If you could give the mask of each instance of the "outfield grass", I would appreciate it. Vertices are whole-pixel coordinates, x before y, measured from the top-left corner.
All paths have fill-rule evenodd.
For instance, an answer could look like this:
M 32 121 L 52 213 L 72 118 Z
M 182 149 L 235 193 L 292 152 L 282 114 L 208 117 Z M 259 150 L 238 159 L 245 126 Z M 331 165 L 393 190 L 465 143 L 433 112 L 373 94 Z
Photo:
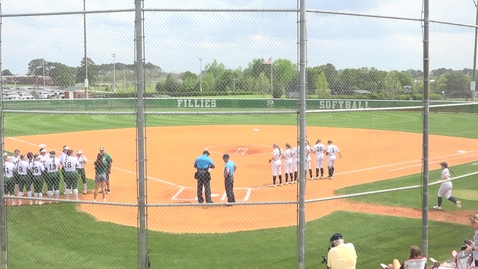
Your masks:
M 64 132 L 74 132 L 88 130 L 127 128 L 132 128 L 136 127 L 135 116 L 119 115 L 49 115 L 17 114 L 7 113 L 4 118 L 5 136 L 18 136 Z M 391 130 L 407 132 L 421 133 L 423 124 L 422 114 L 418 112 L 349 112 L 347 113 L 324 113 L 307 115 L 307 126 L 314 126 L 372 129 L 379 130 Z M 260 125 L 298 125 L 297 116 L 293 114 L 283 114 L 277 115 L 270 115 L 183 115 L 176 116 L 166 115 L 147 115 L 146 120 L 146 127 L 163 126 L 185 126 L 208 125 L 237 125 L 241 124 Z M 429 115 L 429 134 L 473 138 L 478 138 L 478 114 L 450 113 L 434 113 Z
M 137 268 L 137 229 L 111 223 L 99 222 L 86 213 L 78 212 L 73 204 L 61 204 L 52 206 L 30 207 L 8 207 L 9 268 Z M 297 227 L 281 228 L 222 234 L 173 234 L 149 231 L 148 240 L 151 256 L 152 268 L 296 268 Z M 348 212 L 335 212 L 325 217 L 307 223 L 306 238 L 307 268 L 326 268 L 320 262 L 320 254 L 326 254 L 330 235 L 339 231 L 343 233 L 347 240 L 355 244 L 359 258 L 357 268 L 377 268 L 380 262 L 388 263 L 394 258 L 407 258 L 409 245 L 421 245 L 421 220 Z M 134 116 L 94 115 L 36 115 L 7 113 L 5 117 L 5 136 L 14 136 L 115 128 L 135 128 Z M 308 126 L 341 127 L 421 132 L 422 122 L 422 113 L 402 112 L 385 113 L 360 112 L 332 113 L 307 115 Z M 297 125 L 296 115 L 266 115 L 190 116 L 147 116 L 147 126 L 171 126 L 227 124 L 282 125 Z M 430 221 L 429 240 L 430 256 L 440 260 L 447 258 L 450 250 L 458 248 L 464 238 L 473 233 L 470 226 Z M 430 133 L 434 134 L 478 138 L 478 116 L 470 114 L 430 114 Z M 378 200 L 372 196 L 353 199 L 359 201 L 419 208 L 421 204 L 419 190 L 388 194 L 386 198 Z M 337 194 L 352 193 L 410 185 L 420 185 L 421 175 L 412 176 L 388 180 L 337 190 Z M 455 189 L 470 187 L 469 178 L 454 182 Z M 453 168 L 456 174 L 468 173 L 471 166 L 464 165 Z M 430 204 L 434 205 L 437 186 L 430 188 Z M 477 208 L 476 201 L 463 201 L 463 207 Z M 438 178 L 439 170 L 430 172 L 430 179 Z

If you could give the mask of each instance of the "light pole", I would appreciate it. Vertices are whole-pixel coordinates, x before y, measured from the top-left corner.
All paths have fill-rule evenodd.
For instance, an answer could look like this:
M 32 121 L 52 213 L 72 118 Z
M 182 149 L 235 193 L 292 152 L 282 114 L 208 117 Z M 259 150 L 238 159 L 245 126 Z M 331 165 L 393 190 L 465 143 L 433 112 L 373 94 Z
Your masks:
M 112 54 L 113 60 L 114 73 L 113 76 L 113 88 L 115 94 L 116 92 L 116 76 L 115 72 L 116 74 L 115 67 L 115 58 L 116 54 L 114 53 Z
M 471 92 L 471 101 L 474 102 L 475 100 L 475 96 L 476 76 L 476 68 L 477 48 L 477 41 L 478 29 L 475 25 L 475 30 L 474 49 L 474 58 L 473 67 L 472 80 L 470 88 Z M 476 25 L 478 25 L 478 5 L 477 1 L 473 0 L 474 4 L 476 8 Z
M 200 80 L 200 92 L 202 92 L 202 58 L 199 58 L 200 64 L 200 70 L 199 74 Z
M 47 89 L 45 87 L 46 82 L 45 84 L 45 60 L 43 59 L 42 65 L 43 63 L 42 70 L 43 86 L 43 90 Z
M 123 78 L 124 92 L 126 92 L 126 80 L 125 71 L 125 67 L 124 65 L 123 74 Z
M 88 80 L 88 69 L 87 52 L 86 33 L 86 13 L 84 13 L 83 16 L 83 25 L 84 31 L 83 35 L 84 41 L 84 58 L 85 64 L 84 62 L 85 68 L 85 78 L 84 82 L 85 92 L 85 98 L 88 98 L 89 81 Z M 83 0 L 83 3 L 84 11 L 86 11 L 86 0 Z

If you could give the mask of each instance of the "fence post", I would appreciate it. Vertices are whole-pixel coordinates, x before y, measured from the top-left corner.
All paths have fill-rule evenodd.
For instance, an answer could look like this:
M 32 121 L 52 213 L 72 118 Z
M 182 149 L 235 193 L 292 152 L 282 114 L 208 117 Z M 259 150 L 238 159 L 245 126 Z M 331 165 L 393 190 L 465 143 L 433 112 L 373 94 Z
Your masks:
M 145 190 L 145 132 L 144 128 L 145 123 L 144 114 L 144 68 L 143 35 L 143 13 L 142 9 L 144 0 L 135 0 L 135 33 L 136 55 L 135 61 L 136 75 L 137 100 L 136 105 L 137 137 L 137 165 L 138 187 L 138 220 L 139 224 L 138 243 L 138 263 L 140 269 L 148 269 L 148 258 L 147 247 L 148 243 L 147 238 L 146 224 L 147 222 Z

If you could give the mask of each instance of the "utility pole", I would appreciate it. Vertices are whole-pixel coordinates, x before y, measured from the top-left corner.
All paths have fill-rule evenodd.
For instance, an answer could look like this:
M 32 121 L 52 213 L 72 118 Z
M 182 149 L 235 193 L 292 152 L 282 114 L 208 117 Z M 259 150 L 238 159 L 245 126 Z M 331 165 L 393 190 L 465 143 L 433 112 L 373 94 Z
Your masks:
M 200 80 L 200 92 L 202 92 L 202 58 L 199 58 L 200 64 L 200 74 L 199 72 Z
M 471 101 L 474 102 L 475 102 L 475 97 L 476 77 L 476 69 L 477 49 L 477 43 L 478 27 L 477 29 L 478 23 L 478 3 L 474 0 L 473 0 L 476 10 L 476 20 L 474 46 L 474 59 L 473 66 L 472 81 L 470 86 L 471 94 Z
M 114 53 L 112 54 L 113 60 L 114 73 L 113 76 L 113 88 L 115 94 L 116 92 L 116 76 L 115 72 L 116 74 L 115 67 L 115 58 L 116 54 Z
M 88 98 L 89 81 L 88 80 L 88 66 L 87 55 L 86 36 L 86 13 L 83 14 L 84 34 L 84 48 L 85 74 L 84 86 L 85 88 L 85 98 Z M 85 5 L 86 0 L 83 0 L 83 3 L 84 11 L 86 11 L 86 3 Z

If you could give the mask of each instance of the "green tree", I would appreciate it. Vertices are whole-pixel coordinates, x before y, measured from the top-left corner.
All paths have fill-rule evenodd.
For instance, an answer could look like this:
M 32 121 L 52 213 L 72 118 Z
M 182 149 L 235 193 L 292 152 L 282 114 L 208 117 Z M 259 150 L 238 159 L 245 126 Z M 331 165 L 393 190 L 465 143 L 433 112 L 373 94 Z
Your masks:
M 42 58 L 43 59 L 35 59 L 30 61 L 28 65 L 28 68 L 27 75 L 34 76 L 42 76 L 43 74 L 47 75 L 46 66 L 47 65 L 46 61 Z M 45 71 L 44 69 L 45 66 Z
M 5 76 L 12 76 L 13 75 L 11 71 L 8 69 L 6 69 L 2 71 L 2 75 Z
M 61 63 L 53 62 L 49 62 L 46 68 L 48 68 L 47 71 L 48 75 L 52 78 L 54 85 L 63 87 L 74 86 L 75 84 L 75 80 L 71 72 L 71 68 Z
M 215 91 L 218 92 L 223 92 L 232 91 L 234 87 L 235 81 L 238 77 L 237 74 L 230 70 L 225 70 L 220 77 L 216 80 Z
M 297 65 L 286 59 L 276 59 L 272 64 L 273 78 L 272 76 L 273 86 L 273 94 L 272 92 L 274 98 L 280 98 L 285 91 L 290 91 L 296 89 L 296 84 L 295 82 L 298 76 Z M 290 88 L 285 89 L 286 85 Z M 293 87 L 292 89 L 289 87 Z M 277 92 L 276 90 L 277 87 Z
M 197 75 L 191 72 L 188 71 L 184 73 L 182 77 L 182 82 L 180 86 L 180 91 L 183 92 L 188 93 L 193 92 L 197 92 L 200 90 L 199 87 L 199 81 Z
M 399 72 L 395 70 L 391 70 L 393 71 L 388 72 L 384 79 L 383 86 L 386 91 L 390 94 L 391 94 L 391 98 L 393 98 L 397 95 L 402 93 L 403 91 L 402 85 L 399 79 Z
M 93 84 L 97 81 L 96 79 L 100 70 L 100 67 L 95 64 L 93 60 L 88 57 L 87 60 L 88 76 L 88 80 L 89 84 Z M 85 71 L 86 69 L 85 58 L 82 58 L 80 65 L 80 67 L 77 67 L 76 73 L 75 75 L 76 83 L 84 83 L 85 81 Z
M 169 74 L 166 79 L 164 87 L 165 91 L 169 93 L 177 93 L 179 89 L 179 84 L 176 77 L 172 74 Z
M 471 79 L 469 75 L 466 75 L 460 72 L 455 71 L 451 71 L 445 73 L 436 80 L 435 87 L 435 92 L 439 93 L 444 92 L 447 96 L 465 98 L 463 97 L 468 97 L 470 93 L 469 90 Z
M 317 81 L 315 85 L 317 92 L 318 97 L 321 98 L 325 98 L 329 96 L 329 85 L 326 79 L 325 73 L 321 70 L 320 70 Z

